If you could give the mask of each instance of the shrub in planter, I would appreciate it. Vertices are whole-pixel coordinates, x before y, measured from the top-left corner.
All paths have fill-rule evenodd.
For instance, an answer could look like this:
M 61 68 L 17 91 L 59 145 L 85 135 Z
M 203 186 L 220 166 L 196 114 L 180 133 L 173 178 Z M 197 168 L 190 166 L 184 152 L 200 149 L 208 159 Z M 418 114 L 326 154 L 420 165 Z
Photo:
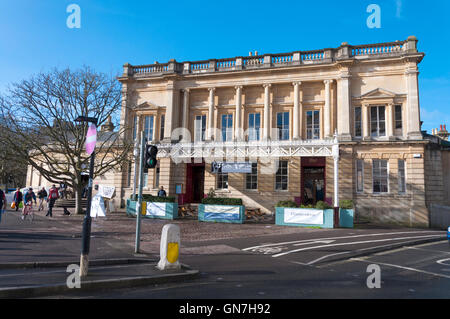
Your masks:
M 303 205 L 303 204 L 299 207 L 302 208 L 311 209 L 316 208 L 311 204 L 307 205 Z
M 164 197 L 155 196 L 147 194 L 144 194 L 143 197 L 143 201 L 146 202 L 160 202 L 175 203 L 175 198 L 174 196 Z
M 208 197 L 203 199 L 202 200 L 202 204 L 209 205 L 216 205 L 235 206 L 243 206 L 242 199 L 238 198 L 222 198 L 212 197 Z
M 316 208 L 322 210 L 331 209 L 332 207 L 327 203 L 323 201 L 318 201 L 316 204 Z
M 293 201 L 289 200 L 285 201 L 279 201 L 276 206 L 276 207 L 291 208 L 298 208 L 297 204 Z
M 354 207 L 353 201 L 351 200 L 344 200 L 340 201 L 340 208 L 345 209 L 353 209 Z

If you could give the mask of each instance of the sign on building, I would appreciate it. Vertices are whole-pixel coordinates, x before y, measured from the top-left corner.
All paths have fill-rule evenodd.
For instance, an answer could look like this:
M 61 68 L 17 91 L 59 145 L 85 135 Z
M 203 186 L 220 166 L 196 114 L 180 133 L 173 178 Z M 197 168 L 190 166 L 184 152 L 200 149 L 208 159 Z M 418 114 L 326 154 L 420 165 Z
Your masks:
M 113 196 L 115 191 L 115 187 L 111 186 L 98 185 L 98 191 L 97 195 L 98 195 L 105 198 L 111 199 Z
M 213 162 L 211 165 L 211 172 L 213 173 L 217 173 L 221 170 L 222 173 L 251 173 L 252 171 L 252 163 L 250 162 Z

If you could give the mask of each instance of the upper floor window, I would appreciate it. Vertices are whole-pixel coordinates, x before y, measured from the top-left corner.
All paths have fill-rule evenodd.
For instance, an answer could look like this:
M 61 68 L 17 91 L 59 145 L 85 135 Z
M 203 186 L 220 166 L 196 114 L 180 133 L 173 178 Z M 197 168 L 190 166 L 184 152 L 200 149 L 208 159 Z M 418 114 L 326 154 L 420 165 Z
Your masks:
M 387 160 L 378 160 L 374 159 L 373 162 L 373 193 L 388 193 L 388 164 Z
M 395 105 L 395 135 L 399 135 L 399 136 L 403 135 L 403 131 L 402 112 L 402 105 Z
M 163 140 L 164 139 L 165 119 L 165 115 L 163 115 L 165 114 L 161 115 L 160 120 L 160 140 Z
M 354 111 L 355 127 L 355 137 L 362 137 L 362 120 L 361 107 L 355 107 Z
M 206 121 L 206 115 L 197 115 L 195 121 L 195 133 L 194 140 L 197 141 L 205 141 Z
M 371 136 L 374 137 L 386 136 L 386 132 L 385 113 L 385 106 L 373 106 L 375 107 L 371 107 Z
M 279 140 L 289 140 L 289 112 L 279 112 L 281 113 L 277 113 L 277 122 L 278 136 Z
M 154 117 L 153 115 L 151 116 L 145 116 L 144 129 L 144 135 L 148 142 L 149 140 L 149 142 L 153 141 L 153 137 L 154 137 L 153 133 L 154 127 Z
M 261 122 L 260 113 L 249 113 L 248 116 L 249 126 L 248 124 L 249 131 L 248 141 L 256 141 L 260 140 L 260 124 Z
M 224 142 L 227 141 L 231 141 L 233 136 L 233 115 L 231 114 L 225 114 L 223 115 L 222 116 L 222 139 Z
M 306 127 L 307 139 L 320 139 L 320 111 L 316 110 L 312 111 L 307 111 L 306 114 Z

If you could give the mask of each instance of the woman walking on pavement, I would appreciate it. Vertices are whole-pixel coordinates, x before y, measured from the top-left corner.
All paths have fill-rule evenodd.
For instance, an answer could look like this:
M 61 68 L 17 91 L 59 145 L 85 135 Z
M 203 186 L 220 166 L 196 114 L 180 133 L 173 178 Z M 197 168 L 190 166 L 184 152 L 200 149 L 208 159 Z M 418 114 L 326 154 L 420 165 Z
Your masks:
M 38 193 L 39 202 L 39 206 L 38 211 L 40 211 L 44 209 L 44 202 L 47 201 L 47 192 L 45 188 L 46 187 L 42 187 L 42 188 Z

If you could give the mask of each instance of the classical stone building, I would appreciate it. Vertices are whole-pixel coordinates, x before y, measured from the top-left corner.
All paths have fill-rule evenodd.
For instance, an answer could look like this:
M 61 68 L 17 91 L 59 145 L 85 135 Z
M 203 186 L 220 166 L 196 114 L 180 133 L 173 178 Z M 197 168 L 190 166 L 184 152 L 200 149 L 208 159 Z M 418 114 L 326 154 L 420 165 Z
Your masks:
M 342 199 L 354 200 L 358 217 L 364 216 L 374 221 L 395 222 L 410 225 L 428 225 L 430 202 L 449 206 L 449 143 L 421 131 L 418 79 L 418 65 L 425 55 L 417 50 L 418 39 L 410 37 L 405 41 L 364 45 L 343 44 L 337 48 L 276 54 L 269 54 L 191 62 L 171 61 L 141 66 L 124 65 L 124 73 L 119 79 L 123 87 L 121 125 L 132 128 L 124 138 L 137 140 L 142 131 L 149 142 L 158 146 L 159 166 L 144 173 L 144 193 L 155 194 L 159 186 L 164 186 L 169 195 L 176 195 L 180 202 L 198 202 L 213 188 L 219 197 L 241 197 L 247 206 L 260 208 L 266 212 L 273 212 L 275 204 L 281 200 L 294 200 L 300 203 L 314 203 L 322 199 L 337 207 Z M 105 178 L 117 187 L 122 203 L 133 193 L 135 161 L 131 153 L 129 165 Z M 212 172 L 211 162 L 222 164 L 217 172 Z M 226 166 L 233 161 L 245 164 L 240 168 L 236 165 Z

